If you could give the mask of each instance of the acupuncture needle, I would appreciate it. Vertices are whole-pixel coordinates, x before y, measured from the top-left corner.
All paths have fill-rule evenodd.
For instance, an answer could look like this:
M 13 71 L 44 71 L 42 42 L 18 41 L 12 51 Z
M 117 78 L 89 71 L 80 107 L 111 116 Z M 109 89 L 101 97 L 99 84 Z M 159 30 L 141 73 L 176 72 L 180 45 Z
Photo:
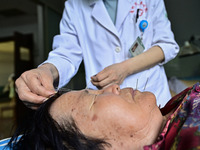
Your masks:
M 89 85 L 90 85 L 92 80 L 90 80 L 87 84 L 85 88 L 86 89 L 88 89 Z
M 136 86 L 136 90 L 137 90 L 138 84 L 138 80 L 137 78 Z
M 148 77 L 144 87 L 143 92 L 145 90 L 147 85 L 148 79 Z
M 89 108 L 90 111 L 94 103 L 97 96 L 98 95 L 95 95 L 91 104 Z

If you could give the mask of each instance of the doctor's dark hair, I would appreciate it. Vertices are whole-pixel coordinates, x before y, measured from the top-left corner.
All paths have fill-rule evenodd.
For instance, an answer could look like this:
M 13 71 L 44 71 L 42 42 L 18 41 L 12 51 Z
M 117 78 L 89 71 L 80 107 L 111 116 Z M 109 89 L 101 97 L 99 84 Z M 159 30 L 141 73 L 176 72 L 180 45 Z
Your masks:
M 81 132 L 76 125 L 75 121 L 71 118 L 69 120 L 65 121 L 63 125 L 59 125 L 51 116 L 49 112 L 49 109 L 54 100 L 55 100 L 61 95 L 59 92 L 56 94 L 44 103 L 36 110 L 31 110 L 31 115 L 30 113 L 28 117 L 27 115 L 28 121 L 25 122 L 27 123 L 19 124 L 8 145 L 11 149 L 16 150 L 44 150 L 48 149 L 57 150 L 104 150 L 106 146 L 110 147 L 111 145 L 103 140 L 104 139 L 98 139 L 90 137 L 88 137 L 81 133 Z M 22 136 L 18 142 L 17 139 L 21 134 Z

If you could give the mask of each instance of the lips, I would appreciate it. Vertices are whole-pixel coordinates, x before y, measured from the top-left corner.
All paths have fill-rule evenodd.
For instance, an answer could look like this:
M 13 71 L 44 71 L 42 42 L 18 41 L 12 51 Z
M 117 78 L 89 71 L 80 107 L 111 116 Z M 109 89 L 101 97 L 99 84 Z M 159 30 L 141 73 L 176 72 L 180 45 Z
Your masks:
M 134 88 L 130 88 L 130 92 L 132 96 L 133 100 L 135 95 L 135 90 L 132 89 Z
M 128 103 L 133 103 L 134 101 L 137 90 L 135 90 L 132 88 L 125 88 L 120 91 L 120 95 L 124 100 L 130 102 Z

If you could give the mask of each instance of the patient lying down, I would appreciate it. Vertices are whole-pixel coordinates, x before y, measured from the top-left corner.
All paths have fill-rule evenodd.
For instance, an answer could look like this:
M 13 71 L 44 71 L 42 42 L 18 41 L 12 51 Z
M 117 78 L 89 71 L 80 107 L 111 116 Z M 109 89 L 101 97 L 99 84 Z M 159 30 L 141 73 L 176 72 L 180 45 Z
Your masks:
M 197 124 L 192 126 L 191 124 L 187 126 L 187 119 L 192 111 L 187 112 L 184 108 L 185 107 L 188 95 L 193 91 L 194 98 L 200 100 L 199 92 L 196 87 L 199 87 L 199 84 L 185 90 L 170 101 L 165 107 L 160 110 L 157 106 L 155 96 L 149 92 L 142 92 L 128 88 L 122 89 L 117 85 L 113 84 L 101 90 L 92 90 L 86 89 L 78 91 L 71 91 L 61 95 L 57 94 L 44 103 L 33 115 L 33 121 L 27 126 L 25 128 L 19 127 L 11 141 L 15 139 L 19 134 L 23 134 L 21 140 L 13 145 L 15 149 L 47 149 L 60 150 L 64 149 L 81 150 L 130 150 L 153 149 L 158 149 L 171 148 L 172 146 L 176 146 L 180 148 L 183 137 L 179 140 L 178 133 L 183 133 L 184 129 L 182 128 L 183 124 L 186 129 L 191 132 L 191 138 L 199 139 L 189 145 L 189 148 L 194 148 L 199 146 L 200 134 L 194 137 L 194 131 L 199 133 L 200 117 L 196 116 Z M 185 116 L 180 119 L 180 115 L 184 109 Z M 200 105 L 198 101 L 197 110 L 194 111 L 199 111 Z M 180 126 L 180 128 L 174 130 L 174 126 Z M 170 136 L 168 135 L 170 131 Z

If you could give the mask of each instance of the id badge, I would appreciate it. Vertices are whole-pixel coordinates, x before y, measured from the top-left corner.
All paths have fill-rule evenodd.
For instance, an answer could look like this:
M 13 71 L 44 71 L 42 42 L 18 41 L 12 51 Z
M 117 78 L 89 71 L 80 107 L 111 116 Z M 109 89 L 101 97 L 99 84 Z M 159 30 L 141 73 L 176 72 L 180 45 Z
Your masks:
M 137 38 L 133 44 L 132 45 L 130 49 L 129 50 L 131 54 L 132 57 L 134 57 L 140 54 L 144 51 L 145 47 L 143 44 L 143 43 L 140 37 L 137 37 Z

